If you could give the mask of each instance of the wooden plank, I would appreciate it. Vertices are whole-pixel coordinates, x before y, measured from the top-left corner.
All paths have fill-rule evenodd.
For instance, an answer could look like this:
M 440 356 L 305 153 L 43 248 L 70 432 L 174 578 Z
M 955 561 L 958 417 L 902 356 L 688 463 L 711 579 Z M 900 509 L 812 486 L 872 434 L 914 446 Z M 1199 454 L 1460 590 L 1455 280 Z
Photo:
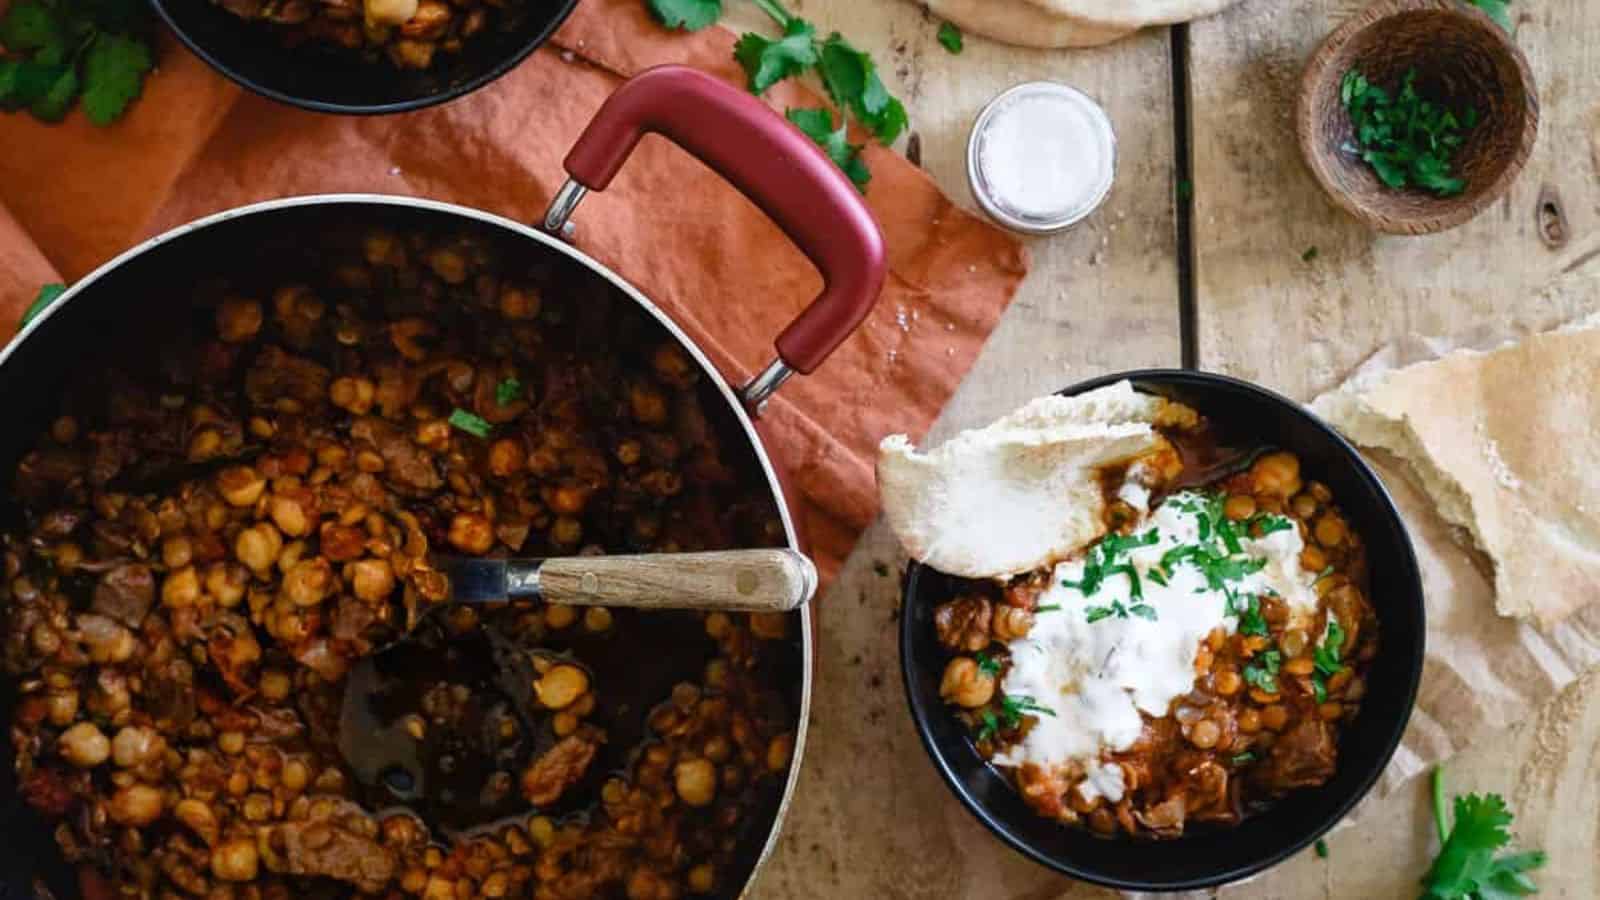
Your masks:
M 1007 87 L 1027 80 L 1054 79 L 1074 84 L 1104 102 L 1119 134 L 1119 179 L 1107 207 L 1073 232 L 1030 242 L 1033 270 L 963 387 L 946 410 L 934 436 L 988 421 L 1032 397 L 1103 371 L 1180 362 L 1180 349 L 1172 191 L 1174 158 L 1168 34 L 1159 30 L 1096 52 L 1056 53 L 1017 50 L 969 36 L 964 54 L 951 56 L 934 41 L 938 24 L 911 3 L 810 0 L 790 6 L 824 31 L 837 30 L 874 55 L 911 112 L 924 166 L 947 193 L 974 209 L 966 183 L 965 149 L 969 126 L 984 103 Z M 1054 896 L 1072 884 L 1020 858 L 986 833 L 943 786 L 912 729 L 898 674 L 897 623 L 899 553 L 880 524 L 865 536 L 836 586 L 819 602 L 819 680 L 800 790 L 775 856 L 751 895 L 763 899 Z M 1084 890 L 1070 896 L 1097 897 L 1104 893 Z
M 1403 334 L 1515 334 L 1579 317 L 1600 307 L 1600 57 L 1592 51 L 1600 36 L 1600 7 L 1586 0 L 1513 5 L 1518 41 L 1529 57 L 1543 99 L 1541 134 L 1531 162 L 1506 200 L 1457 230 L 1422 238 L 1377 237 L 1330 205 L 1302 164 L 1291 119 L 1301 67 L 1325 34 L 1364 5 L 1354 0 L 1247 0 L 1241 7 L 1191 27 L 1190 70 L 1195 186 L 1196 329 L 1201 367 L 1246 377 L 1303 400 L 1334 384 L 1378 346 Z M 1600 676 L 1589 676 L 1508 735 L 1490 736 L 1449 765 L 1458 789 L 1498 789 L 1516 806 L 1523 845 L 1549 849 L 1552 861 L 1540 878 L 1545 896 L 1600 896 L 1593 863 L 1600 838 L 1593 813 L 1600 763 Z M 1384 800 L 1358 827 L 1334 834 L 1326 862 L 1309 853 L 1246 885 L 1223 892 L 1229 898 L 1396 896 L 1411 895 L 1435 848 L 1424 788 L 1418 784 Z M 1538 218 L 1541 193 L 1560 199 L 1569 229 L 1566 245 L 1551 249 L 1540 239 Z

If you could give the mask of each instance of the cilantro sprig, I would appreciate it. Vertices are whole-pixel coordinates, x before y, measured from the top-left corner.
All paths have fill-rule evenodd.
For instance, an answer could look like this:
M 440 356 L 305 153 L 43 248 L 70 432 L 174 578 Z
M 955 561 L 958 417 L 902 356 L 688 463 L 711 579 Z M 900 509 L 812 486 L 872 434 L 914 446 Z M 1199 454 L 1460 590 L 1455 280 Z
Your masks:
M 990 677 L 998 676 L 1002 667 L 1002 663 L 997 659 L 983 652 L 979 652 L 974 657 L 980 672 Z
M 492 432 L 492 425 L 484 419 L 466 410 L 459 408 L 454 408 L 447 420 L 450 425 L 457 429 L 480 438 L 488 438 Z
M 0 107 L 10 112 L 25 109 L 43 122 L 60 122 L 79 98 L 86 117 L 96 125 L 107 126 L 119 119 L 142 90 L 144 79 L 155 66 L 150 44 L 155 22 L 148 6 L 136 0 L 21 0 L 9 7 L 0 23 Z
M 946 51 L 954 55 L 959 55 L 964 49 L 964 35 L 960 28 L 949 22 L 942 22 L 937 33 L 937 40 Z
M 815 72 L 840 114 L 836 127 L 832 109 L 788 109 L 785 116 L 825 151 L 861 191 L 870 180 L 870 172 L 860 157 L 861 146 L 848 143 L 847 128 L 851 118 L 885 146 L 892 143 L 910 124 L 903 103 L 888 92 L 870 55 L 854 47 L 838 32 L 819 38 L 814 24 L 787 11 L 778 0 L 752 0 L 782 31 L 776 38 L 747 31 L 735 45 L 734 56 L 746 73 L 748 90 L 760 96 L 778 82 Z M 723 11 L 722 0 L 645 0 L 655 17 L 667 27 L 695 31 L 717 22 Z
M 1024 714 L 1034 714 L 1056 716 L 1054 710 L 1039 704 L 1032 698 L 1024 695 L 1008 696 L 1001 699 L 998 716 L 994 711 L 986 709 L 979 715 L 980 727 L 975 737 L 980 742 L 994 736 L 1003 730 L 1016 729 L 1021 723 Z
M 1391 188 L 1401 189 L 1414 186 L 1442 197 L 1460 194 L 1465 188 L 1465 180 L 1452 175 L 1451 159 L 1465 141 L 1465 133 L 1476 126 L 1479 114 L 1470 106 L 1458 113 L 1439 103 L 1423 98 L 1416 89 L 1416 70 L 1408 70 L 1395 94 L 1375 84 L 1357 70 L 1349 70 L 1341 83 L 1341 100 L 1350 117 L 1356 143 L 1346 143 L 1343 148 L 1368 163 L 1381 181 Z
M 1314 670 L 1312 676 L 1313 695 L 1319 704 L 1328 700 L 1326 680 L 1344 669 L 1341 659 L 1342 649 L 1346 639 L 1346 634 L 1336 619 L 1329 617 L 1323 642 L 1315 647 L 1313 653 Z
M 1544 865 L 1547 855 L 1540 851 L 1495 855 L 1510 843 L 1509 826 L 1514 818 L 1502 796 L 1496 794 L 1456 796 L 1453 805 L 1453 824 L 1447 815 L 1443 766 L 1434 768 L 1431 785 L 1434 817 L 1442 847 L 1423 880 L 1421 900 L 1503 900 L 1537 893 L 1537 887 L 1526 874 Z
M 1280 690 L 1277 679 L 1281 664 L 1281 652 L 1275 649 L 1262 652 L 1253 661 L 1244 668 L 1243 675 L 1245 682 L 1268 694 L 1276 694 Z
M 495 399 L 498 406 L 507 406 L 511 404 L 522 394 L 522 384 L 517 378 L 506 378 L 497 383 L 495 391 Z

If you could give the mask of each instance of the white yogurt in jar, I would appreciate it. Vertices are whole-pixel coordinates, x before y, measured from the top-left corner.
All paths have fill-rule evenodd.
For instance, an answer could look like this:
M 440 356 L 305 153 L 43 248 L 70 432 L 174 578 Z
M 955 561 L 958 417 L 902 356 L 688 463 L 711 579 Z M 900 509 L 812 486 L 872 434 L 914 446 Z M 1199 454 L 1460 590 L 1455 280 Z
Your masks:
M 1031 233 L 1049 233 L 1072 226 L 1095 210 L 1109 193 L 1115 175 L 1116 141 L 1109 118 L 1095 101 L 1072 87 L 1052 82 L 1030 82 L 1011 89 L 994 99 L 978 116 L 968 146 L 969 181 L 979 203 L 992 218 L 1010 229 Z

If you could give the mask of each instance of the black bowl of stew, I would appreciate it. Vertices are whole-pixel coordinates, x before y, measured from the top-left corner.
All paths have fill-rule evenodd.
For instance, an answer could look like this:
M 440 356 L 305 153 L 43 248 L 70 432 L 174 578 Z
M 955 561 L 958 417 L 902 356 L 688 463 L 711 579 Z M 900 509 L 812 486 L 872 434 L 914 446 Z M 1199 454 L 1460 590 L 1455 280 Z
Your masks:
M 421 68 L 398 65 L 383 52 L 372 48 L 345 49 L 328 36 L 306 36 L 295 28 L 234 14 L 226 5 L 253 10 L 274 4 L 285 6 L 306 0 L 269 0 L 269 5 L 250 0 L 226 4 L 210 0 L 153 0 L 156 11 L 182 42 L 206 63 L 242 87 L 273 100 L 317 112 L 351 115 L 369 115 L 407 112 L 454 100 L 486 85 L 512 70 L 548 39 L 570 14 L 580 0 L 516 0 L 496 6 L 477 5 L 487 16 L 484 26 L 460 40 L 459 50 L 433 52 L 431 63 Z
M 950 651 L 937 639 L 934 609 L 961 590 L 961 580 L 913 561 L 905 574 L 900 640 L 904 683 L 914 722 L 936 768 L 961 802 L 996 836 L 1033 861 L 1075 878 L 1125 890 L 1160 891 L 1194 890 L 1235 881 L 1266 869 L 1310 845 L 1342 819 L 1371 789 L 1399 744 L 1413 707 L 1424 661 L 1425 613 L 1420 573 L 1404 523 L 1384 485 L 1348 442 L 1299 404 L 1249 383 L 1211 373 L 1177 370 L 1144 370 L 1105 376 L 1074 385 L 1061 393 L 1074 396 L 1127 379 L 1137 390 L 1179 401 L 1199 412 L 1233 443 L 1292 452 L 1300 459 L 1304 476 L 1329 488 L 1350 527 L 1363 541 L 1371 604 L 1381 627 L 1381 640 L 1364 673 L 1368 687 L 1357 714 L 1339 730 L 1337 768 L 1325 783 L 1291 792 L 1231 825 L 1192 824 L 1177 838 L 1143 841 L 1123 835 L 1105 837 L 1043 817 L 1026 803 L 1009 776 L 981 756 L 970 729 L 941 698 L 940 681 Z

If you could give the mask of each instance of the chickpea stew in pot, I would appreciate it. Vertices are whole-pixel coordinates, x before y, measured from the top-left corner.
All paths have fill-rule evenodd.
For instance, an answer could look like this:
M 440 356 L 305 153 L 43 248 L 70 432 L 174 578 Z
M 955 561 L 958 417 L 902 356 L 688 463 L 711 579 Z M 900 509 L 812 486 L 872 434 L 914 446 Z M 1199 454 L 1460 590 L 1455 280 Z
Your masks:
M 22 797 L 50 827 L 63 856 L 110 896 L 238 898 L 371 895 L 431 898 L 669 898 L 737 893 L 776 816 L 798 729 L 799 615 L 658 613 L 526 603 L 454 608 L 428 554 L 541 555 L 703 550 L 783 544 L 785 529 L 754 452 L 693 358 L 635 304 L 479 234 L 358 228 L 284 239 L 295 253 L 260 247 L 261 271 L 171 285 L 177 310 L 78 362 L 52 422 L 16 466 L 12 503 L 1 527 L 0 654 L 10 691 L 9 741 Z M 354 664 L 415 626 L 418 650 L 384 672 L 396 685 L 371 725 L 413 750 L 428 784 L 372 776 L 339 745 L 342 684 Z M 525 684 L 500 691 L 495 654 L 514 654 L 532 675 Z
M 1179 837 L 1189 829 L 1233 826 L 1290 792 L 1325 784 L 1337 770 L 1340 730 L 1359 714 L 1369 666 L 1378 652 L 1379 628 L 1368 590 L 1363 541 L 1349 526 L 1329 488 L 1304 473 L 1296 455 L 1265 447 L 1246 452 L 1223 442 L 1206 417 L 1174 403 L 1152 450 L 1099 471 L 1104 501 L 1104 537 L 1063 561 L 1006 579 L 958 579 L 932 619 L 947 655 L 939 694 L 967 727 L 980 755 L 1007 775 L 1029 807 L 1041 816 L 1106 836 L 1158 839 Z
M 465 44 L 488 29 L 499 27 L 507 17 L 520 15 L 521 0 L 319 0 L 211 0 L 228 13 L 272 29 L 280 41 L 289 46 L 311 45 L 359 52 L 375 63 L 386 62 L 400 69 L 425 70 L 434 65 L 437 54 L 460 54 Z M 556 0 L 530 0 L 538 4 Z

